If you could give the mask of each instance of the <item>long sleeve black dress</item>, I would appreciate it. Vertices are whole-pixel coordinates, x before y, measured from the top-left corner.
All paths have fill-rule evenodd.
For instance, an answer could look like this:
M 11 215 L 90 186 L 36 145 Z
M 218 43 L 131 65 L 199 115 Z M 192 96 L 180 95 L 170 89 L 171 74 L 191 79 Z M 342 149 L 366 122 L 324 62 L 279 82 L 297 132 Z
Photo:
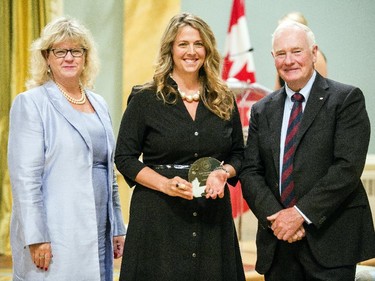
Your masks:
M 238 173 L 241 166 L 244 145 L 242 129 L 237 108 L 230 121 L 224 121 L 207 109 L 200 100 L 194 121 L 180 98 L 175 105 L 164 104 L 151 89 L 138 92 L 133 88 L 127 108 L 123 116 L 118 137 L 115 160 L 117 167 L 130 186 L 135 186 L 131 201 L 130 217 L 121 269 L 120 280 L 155 281 L 164 281 L 221 280 L 226 281 L 245 280 L 242 262 L 235 228 L 232 217 L 229 189 L 225 187 L 225 196 L 221 199 L 214 199 L 197 198 L 190 200 L 170 196 L 137 184 L 134 180 L 141 169 L 147 166 L 171 164 L 191 164 L 197 159 L 210 156 L 233 166 Z M 165 169 L 157 171 L 170 178 L 177 175 L 187 180 L 188 170 Z M 231 178 L 231 185 L 238 179 Z M 138 159 L 142 153 L 143 163 Z

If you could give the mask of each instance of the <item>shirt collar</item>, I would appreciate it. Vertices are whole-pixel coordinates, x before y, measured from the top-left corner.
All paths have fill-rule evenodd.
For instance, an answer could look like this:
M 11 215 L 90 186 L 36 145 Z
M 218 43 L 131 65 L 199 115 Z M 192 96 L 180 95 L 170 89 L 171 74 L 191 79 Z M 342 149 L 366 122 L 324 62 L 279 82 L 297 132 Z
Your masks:
M 305 100 L 303 101 L 306 102 L 308 98 L 311 91 L 311 89 L 316 77 L 316 71 L 314 70 L 313 74 L 309 80 L 306 84 L 299 92 L 300 94 L 304 96 Z M 291 99 L 291 98 L 295 92 L 290 89 L 286 83 L 285 86 L 286 93 L 289 99 Z

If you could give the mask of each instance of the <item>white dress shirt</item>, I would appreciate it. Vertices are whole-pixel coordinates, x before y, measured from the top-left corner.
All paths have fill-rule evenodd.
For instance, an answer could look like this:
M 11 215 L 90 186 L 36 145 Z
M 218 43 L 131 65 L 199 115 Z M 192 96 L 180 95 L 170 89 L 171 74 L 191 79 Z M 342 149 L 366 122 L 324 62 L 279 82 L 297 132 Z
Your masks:
M 295 92 L 290 89 L 286 82 L 285 87 L 287 96 L 285 101 L 282 126 L 281 130 L 280 147 L 280 165 L 279 169 L 280 175 L 279 181 L 280 195 L 281 193 L 281 181 L 283 161 L 285 141 L 287 133 L 288 124 L 290 116 L 291 111 L 293 106 L 293 103 L 291 99 Z M 316 72 L 314 71 L 310 79 L 307 83 L 299 92 L 300 94 L 304 96 L 304 100 L 302 103 L 302 112 L 304 111 L 306 104 L 310 94 L 311 89 L 316 77 Z M 300 211 L 296 205 L 293 207 L 295 207 L 304 218 L 306 222 L 311 223 L 311 221 Z

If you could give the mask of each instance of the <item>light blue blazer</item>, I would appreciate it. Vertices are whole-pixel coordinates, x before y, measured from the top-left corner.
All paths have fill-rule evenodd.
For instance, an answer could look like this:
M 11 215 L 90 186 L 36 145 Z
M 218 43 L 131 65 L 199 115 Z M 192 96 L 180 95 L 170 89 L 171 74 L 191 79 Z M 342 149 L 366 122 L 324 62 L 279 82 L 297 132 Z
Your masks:
M 14 280 L 100 280 L 98 253 L 98 238 L 94 194 L 92 180 L 92 166 L 93 160 L 92 145 L 89 134 L 80 115 L 62 95 L 54 82 L 50 81 L 40 87 L 34 88 L 18 95 L 14 101 L 10 113 L 10 128 L 8 150 L 8 163 L 12 187 L 13 205 L 11 224 L 11 241 L 14 270 Z M 126 234 L 122 218 L 117 184 L 114 173 L 113 152 L 115 144 L 111 121 L 106 103 L 102 97 L 87 90 L 87 96 L 105 128 L 107 139 L 108 159 L 108 172 L 109 200 L 108 205 L 111 237 Z M 45 272 L 36 268 L 32 261 L 27 245 L 41 242 L 51 242 L 53 257 L 49 270 Z M 113 260 L 109 259 L 108 267 L 113 269 Z M 108 245 L 111 254 L 113 245 Z

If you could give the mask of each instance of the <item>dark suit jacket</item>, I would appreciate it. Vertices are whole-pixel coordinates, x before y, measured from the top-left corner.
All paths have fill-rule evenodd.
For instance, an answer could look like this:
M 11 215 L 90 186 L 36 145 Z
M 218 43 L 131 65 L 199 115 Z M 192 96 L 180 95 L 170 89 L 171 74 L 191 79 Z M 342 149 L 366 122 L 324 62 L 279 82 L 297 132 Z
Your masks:
M 352 265 L 375 256 L 375 234 L 368 199 L 360 178 L 364 167 L 370 135 L 370 125 L 361 89 L 323 78 L 318 73 L 306 105 L 297 138 L 297 146 L 294 158 L 294 177 L 298 208 L 313 222 L 309 225 L 305 224 L 306 238 L 315 258 L 324 266 L 329 267 Z M 277 239 L 269 228 L 266 217 L 283 209 L 280 201 L 279 188 L 279 169 L 280 135 L 286 94 L 283 87 L 252 106 L 248 138 L 243 169 L 240 175 L 244 198 L 258 219 L 257 248 L 257 272 L 264 273 L 270 268 L 277 243 Z

